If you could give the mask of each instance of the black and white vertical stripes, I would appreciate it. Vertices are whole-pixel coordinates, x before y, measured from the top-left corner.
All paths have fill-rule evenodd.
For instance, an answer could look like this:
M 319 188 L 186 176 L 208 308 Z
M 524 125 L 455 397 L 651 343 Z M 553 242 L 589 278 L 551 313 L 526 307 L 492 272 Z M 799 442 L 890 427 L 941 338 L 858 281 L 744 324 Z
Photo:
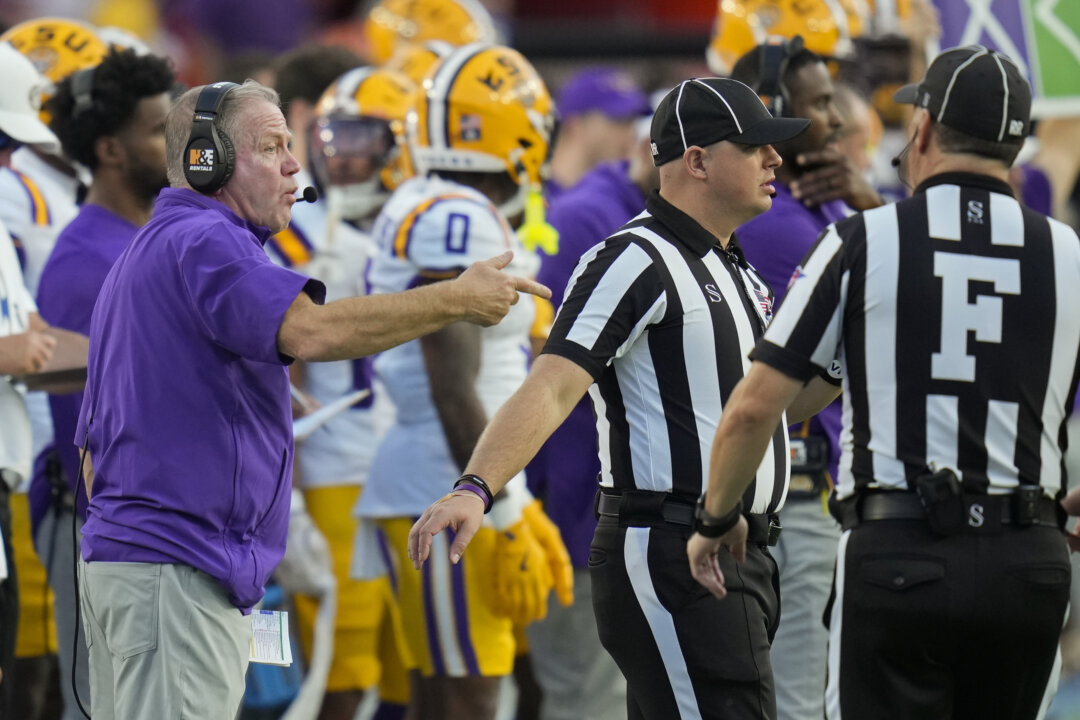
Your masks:
M 1006 493 L 1020 484 L 1040 484 L 1050 496 L 1064 488 L 1065 421 L 1077 387 L 1080 346 L 1080 241 L 1070 228 L 1018 204 L 1005 183 L 974 175 L 948 174 L 931 179 L 908 200 L 857 215 L 827 228 L 799 271 L 780 312 L 752 356 L 796 377 L 807 377 L 814 366 L 826 366 L 835 355 L 844 364 L 844 427 L 838 485 L 840 498 L 864 487 L 908 488 L 913 475 L 928 466 L 955 468 L 968 488 Z
M 771 314 L 771 297 L 766 285 L 744 260 L 734 240 L 727 251 L 699 225 L 655 194 L 648 201 L 646 211 L 583 256 L 570 281 L 565 300 L 544 351 L 566 357 L 590 372 L 597 382 L 589 389 L 597 416 L 602 486 L 669 492 L 693 500 L 705 490 L 713 434 L 730 393 L 749 366 L 748 354 L 760 337 Z M 778 510 L 786 493 L 789 454 L 784 424 L 780 424 L 743 503 L 754 513 Z

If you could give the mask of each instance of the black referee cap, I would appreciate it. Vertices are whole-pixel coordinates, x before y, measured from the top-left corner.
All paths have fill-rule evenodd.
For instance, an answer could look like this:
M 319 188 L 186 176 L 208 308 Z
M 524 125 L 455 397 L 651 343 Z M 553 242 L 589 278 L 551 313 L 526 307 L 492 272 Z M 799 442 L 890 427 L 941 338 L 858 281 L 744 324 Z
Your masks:
M 948 49 L 934 59 L 921 83 L 905 85 L 893 95 L 897 102 L 911 104 L 927 109 L 935 121 L 976 138 L 1006 144 L 1021 144 L 1028 134 L 1031 103 L 1031 90 L 1028 83 L 1011 59 L 990 49 L 976 45 Z
M 793 118 L 774 118 L 754 91 L 743 83 L 728 78 L 695 78 L 684 81 L 674 88 L 663 98 L 654 114 L 651 127 L 651 146 L 654 165 L 659 166 L 678 158 L 691 146 L 705 146 L 724 140 L 750 145 L 772 144 L 788 140 L 800 134 L 809 126 L 810 120 Z

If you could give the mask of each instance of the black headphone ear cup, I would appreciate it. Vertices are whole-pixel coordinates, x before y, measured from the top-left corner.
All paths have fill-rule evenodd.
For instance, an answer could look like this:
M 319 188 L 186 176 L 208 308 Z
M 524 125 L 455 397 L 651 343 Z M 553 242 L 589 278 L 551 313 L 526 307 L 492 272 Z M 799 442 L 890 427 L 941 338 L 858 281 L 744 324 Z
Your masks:
M 214 190 L 218 189 L 226 184 L 231 177 L 235 168 L 235 162 L 236 158 L 234 145 L 228 135 L 220 130 L 216 130 L 215 134 L 221 154 L 223 160 L 221 176 Z
M 762 99 L 771 114 L 775 117 L 781 117 L 789 115 L 785 100 L 786 89 L 783 78 L 790 58 L 794 51 L 802 50 L 801 36 L 795 36 L 798 41 L 791 41 L 781 38 L 771 38 L 761 46 L 759 77 L 755 90 Z
M 184 172 L 187 182 L 197 191 L 204 193 L 213 192 L 220 165 L 218 161 L 220 155 L 213 137 L 208 137 L 206 133 L 194 134 L 185 148 L 184 155 Z
M 238 86 L 234 83 L 222 82 L 209 85 L 202 89 L 196 101 L 191 132 L 184 151 L 183 168 L 186 180 L 193 189 L 204 194 L 212 194 L 225 185 L 231 176 L 235 166 L 235 150 L 230 138 L 218 130 L 214 122 L 228 93 Z

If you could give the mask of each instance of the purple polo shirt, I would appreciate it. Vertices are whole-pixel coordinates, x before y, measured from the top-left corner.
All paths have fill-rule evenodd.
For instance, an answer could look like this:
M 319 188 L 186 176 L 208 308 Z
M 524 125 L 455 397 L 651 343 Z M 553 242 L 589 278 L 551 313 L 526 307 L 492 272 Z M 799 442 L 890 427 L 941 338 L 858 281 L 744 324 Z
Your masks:
M 790 277 L 816 242 L 817 238 L 827 225 L 845 217 L 846 205 L 837 200 L 809 209 L 793 197 L 786 186 L 777 182 L 772 208 L 737 229 L 736 234 L 747 259 L 773 288 L 777 308 L 784 297 Z M 830 448 L 828 468 L 832 478 L 836 479 L 840 452 L 839 439 L 841 427 L 842 403 L 838 398 L 810 421 L 809 434 L 827 437 Z M 801 424 L 791 426 L 792 436 L 801 430 Z
M 153 217 L 123 251 L 104 282 L 91 321 L 88 378 L 74 443 L 81 446 L 87 436 L 96 474 L 81 546 L 84 560 L 187 564 L 205 572 L 222 584 L 234 604 L 245 612 L 263 596 L 265 582 L 284 554 L 289 507 L 293 446 L 287 369 L 290 359 L 278 353 L 276 334 L 287 309 L 302 290 L 321 303 L 326 292 L 321 283 L 271 263 L 262 248 L 270 232 L 243 220 L 221 203 L 190 190 L 170 188 L 159 194 Z
M 596 525 L 593 502 L 600 465 L 597 446 L 595 419 L 590 401 L 586 396 L 571 412 L 565 421 L 550 437 L 526 471 L 529 483 L 535 494 L 550 497 L 545 509 L 551 519 L 559 528 L 574 565 L 583 568 L 587 566 L 589 548 Z M 544 254 L 538 280 L 552 289 L 552 303 L 557 307 L 561 304 L 568 281 L 582 254 L 604 239 L 644 209 L 645 196 L 627 177 L 627 162 L 600 165 L 588 174 L 575 187 L 564 191 L 549 204 L 548 220 L 560 232 L 558 253 L 552 257 Z
M 90 331 L 91 313 L 107 274 L 139 228 L 127 220 L 98 205 L 89 204 L 83 206 L 78 214 L 60 234 L 39 281 L 37 301 L 40 315 L 50 325 L 88 335 Z M 73 493 L 80 516 L 85 516 L 87 502 L 85 492 L 75 492 L 79 455 L 78 449 L 66 439 L 74 437 L 83 395 L 79 392 L 65 395 L 49 395 L 55 438 L 65 439 L 56 443 L 56 449 L 70 489 Z M 48 508 L 50 487 L 41 462 L 36 464 L 29 494 L 33 532 Z

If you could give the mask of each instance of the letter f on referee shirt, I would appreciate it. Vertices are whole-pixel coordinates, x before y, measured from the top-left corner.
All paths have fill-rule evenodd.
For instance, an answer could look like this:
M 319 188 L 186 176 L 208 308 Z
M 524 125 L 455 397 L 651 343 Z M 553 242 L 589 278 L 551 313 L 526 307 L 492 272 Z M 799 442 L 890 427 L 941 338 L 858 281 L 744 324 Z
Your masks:
M 970 281 L 992 282 L 995 292 L 1015 295 L 1020 293 L 1020 263 L 1017 259 L 982 257 L 938 251 L 934 253 L 934 274 L 942 279 L 942 294 L 941 351 L 932 354 L 932 378 L 940 380 L 954 380 L 971 382 L 975 381 L 975 358 L 967 354 L 968 331 L 974 331 L 976 341 L 1001 343 L 1003 300 L 999 297 L 979 295 L 974 303 L 968 303 Z

